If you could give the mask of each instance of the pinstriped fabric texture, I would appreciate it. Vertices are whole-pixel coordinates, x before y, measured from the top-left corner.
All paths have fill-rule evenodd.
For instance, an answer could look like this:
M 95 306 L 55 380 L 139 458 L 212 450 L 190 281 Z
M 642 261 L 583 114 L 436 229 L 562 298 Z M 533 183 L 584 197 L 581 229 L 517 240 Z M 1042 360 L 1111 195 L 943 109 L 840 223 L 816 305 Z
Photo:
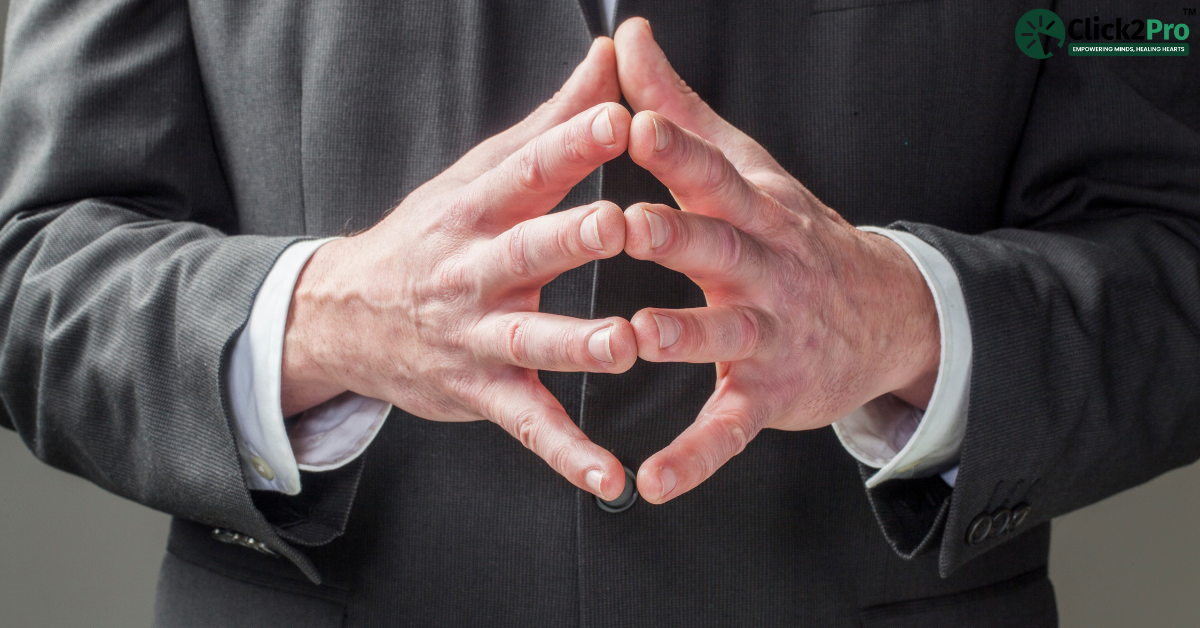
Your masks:
M 942 250 L 960 276 L 976 345 L 970 411 L 959 482 L 953 492 L 934 481 L 897 481 L 866 492 L 860 470 L 828 430 L 764 433 L 699 489 L 666 505 L 606 514 L 493 424 L 434 424 L 396 410 L 363 460 L 335 473 L 306 475 L 298 498 L 247 492 L 230 431 L 221 383 L 226 355 L 272 262 L 292 240 L 367 229 L 402 198 L 478 142 L 517 121 L 555 92 L 600 28 L 591 0 L 282 2 L 125 0 L 103 3 L 14 0 L 0 94 L 0 330 L 0 424 L 16 430 L 41 459 L 176 518 L 161 586 L 159 626 L 203 625 L 254 612 L 277 619 L 311 605 L 313 625 L 555 625 L 1053 626 L 1053 589 L 1045 576 L 1050 519 L 1200 456 L 1195 373 L 1200 365 L 1200 147 L 1196 64 L 1189 59 L 1026 58 L 1012 46 L 1012 25 L 1024 8 L 995 4 L 887 0 L 619 2 L 618 19 L 643 15 L 684 79 L 722 115 L 757 139 L 820 198 L 856 224 L 896 224 Z M 621 376 L 544 373 L 542 379 L 589 435 L 633 469 L 691 423 L 715 382 L 711 365 L 641 363 Z M 704 297 L 686 277 L 620 256 L 564 274 L 542 292 L 542 310 L 574 316 L 629 316 L 642 307 L 700 306 Z M 622 156 L 574 188 L 562 208 L 597 200 L 672 202 L 668 191 Z M 965 533 L 976 516 L 1022 503 L 1032 508 L 1018 531 L 969 546 Z M 265 542 L 279 559 L 212 540 L 212 527 L 232 529 Z M 1104 14 L 1167 15 L 1169 8 L 1120 4 Z M 1096 11 L 1069 1 L 1054 9 L 1064 16 Z

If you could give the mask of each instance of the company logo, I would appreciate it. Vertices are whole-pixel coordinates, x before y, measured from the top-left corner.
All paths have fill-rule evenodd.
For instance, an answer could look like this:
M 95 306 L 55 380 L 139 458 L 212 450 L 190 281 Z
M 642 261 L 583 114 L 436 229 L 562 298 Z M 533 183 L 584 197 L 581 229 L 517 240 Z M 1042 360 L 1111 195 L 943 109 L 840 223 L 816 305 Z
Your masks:
M 1062 47 L 1066 38 L 1066 28 L 1062 20 L 1054 12 L 1044 9 L 1034 9 L 1024 14 L 1018 22 L 1015 31 L 1017 45 L 1024 54 L 1035 59 L 1043 59 L 1053 56 L 1051 47 L 1056 41 L 1058 49 Z
M 1173 23 L 1156 19 L 1125 19 L 1121 17 L 1104 20 L 1098 15 L 1066 20 L 1046 9 L 1034 9 L 1021 16 L 1014 31 L 1017 47 L 1027 56 L 1040 60 L 1053 56 L 1055 49 L 1060 49 L 1070 40 L 1067 48 L 1069 56 L 1188 56 L 1190 46 L 1186 41 L 1190 35 L 1190 26 L 1185 23 Z M 1195 15 L 1194 9 L 1184 9 L 1184 15 Z

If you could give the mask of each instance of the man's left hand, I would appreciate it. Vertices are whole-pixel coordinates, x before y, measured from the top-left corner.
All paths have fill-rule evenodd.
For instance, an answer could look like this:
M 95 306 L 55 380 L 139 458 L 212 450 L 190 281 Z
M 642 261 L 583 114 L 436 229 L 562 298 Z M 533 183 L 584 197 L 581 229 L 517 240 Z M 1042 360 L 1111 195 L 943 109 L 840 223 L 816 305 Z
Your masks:
M 653 261 L 686 274 L 704 290 L 708 307 L 678 310 L 647 308 L 632 318 L 640 357 L 649 361 L 717 363 L 717 388 L 694 422 L 666 448 L 647 459 L 638 472 L 638 492 L 651 503 L 662 503 L 695 488 L 737 453 L 764 427 L 799 431 L 827 426 L 874 398 L 889 392 L 918 407 L 926 406 L 936 380 L 940 354 L 940 331 L 933 297 L 913 260 L 888 238 L 858 230 L 825 205 L 780 166 L 763 147 L 714 113 L 678 76 L 654 40 L 647 21 L 637 18 L 624 22 L 615 35 L 621 90 L 635 111 L 628 147 L 632 160 L 652 173 L 669 188 L 682 211 L 661 205 L 637 204 L 626 210 L 626 252 L 634 258 Z

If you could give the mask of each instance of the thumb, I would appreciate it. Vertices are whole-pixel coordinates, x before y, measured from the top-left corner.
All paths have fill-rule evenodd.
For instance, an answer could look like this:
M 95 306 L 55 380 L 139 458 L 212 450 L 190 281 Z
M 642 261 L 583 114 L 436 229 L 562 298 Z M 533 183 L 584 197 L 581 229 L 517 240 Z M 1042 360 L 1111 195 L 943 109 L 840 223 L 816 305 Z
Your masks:
M 740 170 L 751 167 L 773 164 L 773 160 L 760 145 L 718 115 L 679 76 L 654 38 L 648 22 L 642 18 L 631 18 L 622 23 L 614 35 L 619 84 L 622 93 L 635 112 L 649 110 L 661 115 L 719 147 Z
M 680 78 L 653 37 L 649 22 L 642 18 L 631 18 L 622 23 L 614 35 L 619 80 L 621 91 L 635 112 L 650 110 L 663 115 L 680 125 L 711 141 L 714 133 L 725 132 L 729 126 Z
M 539 135 L 600 103 L 619 101 L 620 95 L 613 39 L 601 37 L 594 40 L 585 58 L 576 68 L 558 92 L 519 123 L 479 144 L 426 186 L 426 192 L 433 192 L 466 184 L 499 164 Z
M 587 110 L 601 103 L 618 101 L 620 97 L 614 41 L 607 37 L 600 37 L 595 39 L 586 57 L 577 67 L 557 93 L 518 124 L 481 144 L 477 150 L 485 150 L 493 157 L 499 156 L 490 167 L 515 152 L 535 137 Z
M 599 37 L 594 40 L 584 61 L 580 63 L 558 92 L 526 120 L 538 125 L 527 140 L 547 130 L 600 103 L 618 101 L 621 95 L 618 79 L 614 41 L 607 37 Z

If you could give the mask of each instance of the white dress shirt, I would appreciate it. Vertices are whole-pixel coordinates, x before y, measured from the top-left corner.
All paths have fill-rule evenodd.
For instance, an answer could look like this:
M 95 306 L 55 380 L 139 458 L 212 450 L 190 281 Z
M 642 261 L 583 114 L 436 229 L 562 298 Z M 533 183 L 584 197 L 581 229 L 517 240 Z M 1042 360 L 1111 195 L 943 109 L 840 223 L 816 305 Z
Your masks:
M 347 392 L 286 421 L 281 411 L 281 373 L 283 340 L 292 293 L 300 272 L 314 252 L 330 239 L 297 242 L 285 250 L 268 274 L 255 299 L 248 321 L 233 347 L 227 382 L 231 397 L 234 432 L 249 488 L 295 495 L 301 491 L 299 471 L 329 471 L 355 460 L 376 437 L 393 405 Z M 889 394 L 874 400 L 833 424 L 835 433 L 848 452 L 863 464 L 879 469 L 866 483 L 868 489 L 890 479 L 920 477 L 939 473 L 950 486 L 955 484 L 962 437 L 965 432 L 972 349 L 971 331 L 961 287 L 952 266 L 937 250 L 907 232 L 865 227 L 868 231 L 888 237 L 901 246 L 919 268 L 933 295 L 939 319 L 941 346 L 939 371 L 930 402 L 924 412 Z M 598 0 L 607 33 L 613 34 L 616 0 Z
M 307 261 L 329 239 L 298 242 L 284 251 L 269 273 L 254 302 L 248 322 L 234 345 L 228 377 L 235 435 L 249 487 L 295 495 L 301 491 L 299 471 L 325 471 L 338 468 L 356 459 L 374 439 L 392 408 L 389 403 L 346 392 L 285 422 L 281 408 L 281 371 L 283 338 L 294 284 Z M 864 229 L 893 239 L 911 256 L 925 278 L 937 307 L 941 338 L 939 372 L 928 408 L 923 412 L 889 394 L 874 400 L 833 424 L 836 435 L 850 454 L 865 465 L 880 469 L 866 482 L 869 489 L 888 479 L 928 476 L 938 472 L 953 487 L 962 436 L 965 429 L 972 347 L 970 327 L 962 291 L 951 265 L 938 251 L 909 233 L 868 227 Z
M 269 272 L 254 301 L 248 321 L 233 347 L 227 382 L 230 393 L 234 432 L 248 484 L 251 489 L 278 491 L 292 496 L 301 491 L 299 471 L 327 471 L 341 467 L 357 458 L 374 439 L 392 407 L 389 403 L 349 393 L 343 394 L 303 413 L 286 426 L 282 413 L 281 392 L 283 339 L 293 290 L 300 273 L 312 254 L 331 239 L 298 242 L 285 249 Z

